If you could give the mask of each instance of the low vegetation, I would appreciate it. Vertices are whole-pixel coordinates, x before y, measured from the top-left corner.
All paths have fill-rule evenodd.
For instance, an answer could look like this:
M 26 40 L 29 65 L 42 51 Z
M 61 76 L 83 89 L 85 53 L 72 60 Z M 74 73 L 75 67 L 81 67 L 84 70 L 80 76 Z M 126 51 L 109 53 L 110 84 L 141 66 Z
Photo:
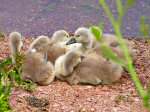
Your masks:
M 21 68 L 22 62 L 24 58 L 23 58 L 24 56 L 20 54 L 17 54 L 16 63 L 17 64 L 13 65 L 10 57 L 9 57 L 5 59 L 0 62 L 0 80 L 1 78 L 0 85 L 0 111 L 3 112 L 7 112 L 11 111 L 9 105 L 9 101 L 8 101 L 10 93 L 13 87 L 21 88 L 28 91 L 32 92 L 35 88 L 36 86 L 37 85 L 30 81 L 25 81 L 21 80 L 20 74 L 21 72 Z

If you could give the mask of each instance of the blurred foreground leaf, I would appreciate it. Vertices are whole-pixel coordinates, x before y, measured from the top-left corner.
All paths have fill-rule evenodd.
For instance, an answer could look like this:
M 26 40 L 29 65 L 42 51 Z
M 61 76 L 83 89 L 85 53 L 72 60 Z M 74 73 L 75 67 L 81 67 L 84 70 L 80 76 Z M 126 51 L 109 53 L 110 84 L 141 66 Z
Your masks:
M 91 26 L 93 27 L 90 27 L 90 30 L 95 37 L 97 41 L 101 41 L 102 37 L 102 31 L 99 27 L 95 26 Z
M 136 2 L 136 0 L 127 0 L 126 6 L 127 4 L 128 8 L 132 7 Z
M 109 59 L 121 65 L 121 66 L 125 66 L 125 65 L 124 61 L 117 56 L 112 50 L 112 49 L 107 46 L 107 45 L 103 43 L 100 48 L 103 55 L 105 57 L 108 59 Z

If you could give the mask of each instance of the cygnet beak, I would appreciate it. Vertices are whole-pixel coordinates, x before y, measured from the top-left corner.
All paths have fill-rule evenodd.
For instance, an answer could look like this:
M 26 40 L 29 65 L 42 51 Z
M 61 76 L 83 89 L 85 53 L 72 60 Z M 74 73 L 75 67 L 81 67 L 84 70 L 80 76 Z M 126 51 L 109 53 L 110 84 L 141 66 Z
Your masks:
M 72 44 L 77 43 L 76 39 L 74 38 L 69 39 L 66 43 L 66 45 L 68 45 Z

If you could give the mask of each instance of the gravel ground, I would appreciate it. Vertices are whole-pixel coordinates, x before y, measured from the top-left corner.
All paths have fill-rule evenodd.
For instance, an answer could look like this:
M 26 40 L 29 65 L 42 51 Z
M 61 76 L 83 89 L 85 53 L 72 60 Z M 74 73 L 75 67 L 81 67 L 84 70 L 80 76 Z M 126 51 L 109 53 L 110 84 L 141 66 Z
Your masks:
M 104 24 L 105 32 L 113 32 L 112 28 L 107 18 L 102 9 L 99 5 L 97 0 L 0 0 L 0 30 L 6 33 L 8 33 L 15 30 L 23 33 L 23 35 L 28 36 L 34 36 L 43 34 L 50 35 L 55 31 L 59 29 L 65 29 L 69 31 L 70 32 L 74 32 L 74 31 L 77 27 L 84 26 L 88 26 L 94 24 L 98 24 L 100 20 L 101 22 L 104 21 Z M 150 0 L 136 0 L 136 3 L 134 7 L 130 9 L 128 13 L 125 15 L 124 20 L 122 31 L 126 36 L 138 36 L 139 34 L 139 25 L 140 17 L 145 15 L 149 19 L 145 21 L 150 24 L 150 18 L 149 20 L 150 14 Z M 115 15 L 116 17 L 117 13 L 115 5 L 115 0 L 107 0 L 110 6 L 112 11 Z
M 101 85 L 97 86 L 83 85 L 77 85 L 71 86 L 64 82 L 59 81 L 57 80 L 48 86 L 38 86 L 36 90 L 32 93 L 27 92 L 23 90 L 14 88 L 11 95 L 10 100 L 10 106 L 17 112 L 147 112 L 142 105 L 142 103 L 135 90 L 134 84 L 132 82 L 128 74 L 127 73 L 123 73 L 123 75 L 120 81 L 112 85 Z M 135 60 L 135 64 L 137 72 L 145 88 L 148 84 L 150 80 L 150 74 L 149 70 L 150 62 L 150 44 L 148 41 L 140 40 L 132 40 L 134 39 L 130 40 L 133 41 L 135 49 L 137 49 L 137 55 Z M 8 56 L 9 54 L 8 43 L 7 44 L 8 39 L 5 39 L 0 41 L 0 47 L 2 51 L 0 51 L 0 59 L 1 59 Z M 25 45 L 24 50 L 27 49 L 27 48 L 29 44 L 32 40 L 33 39 L 29 38 L 25 40 Z

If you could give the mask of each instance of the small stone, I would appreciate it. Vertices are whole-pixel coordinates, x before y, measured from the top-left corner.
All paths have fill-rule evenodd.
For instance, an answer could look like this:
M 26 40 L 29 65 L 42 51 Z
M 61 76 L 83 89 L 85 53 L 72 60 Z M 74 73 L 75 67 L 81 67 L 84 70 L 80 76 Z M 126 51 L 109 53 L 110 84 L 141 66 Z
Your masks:
M 87 112 L 87 109 L 86 108 L 82 108 L 78 111 L 81 112 Z
M 95 112 L 96 111 L 93 107 L 92 109 L 91 107 L 90 112 Z

